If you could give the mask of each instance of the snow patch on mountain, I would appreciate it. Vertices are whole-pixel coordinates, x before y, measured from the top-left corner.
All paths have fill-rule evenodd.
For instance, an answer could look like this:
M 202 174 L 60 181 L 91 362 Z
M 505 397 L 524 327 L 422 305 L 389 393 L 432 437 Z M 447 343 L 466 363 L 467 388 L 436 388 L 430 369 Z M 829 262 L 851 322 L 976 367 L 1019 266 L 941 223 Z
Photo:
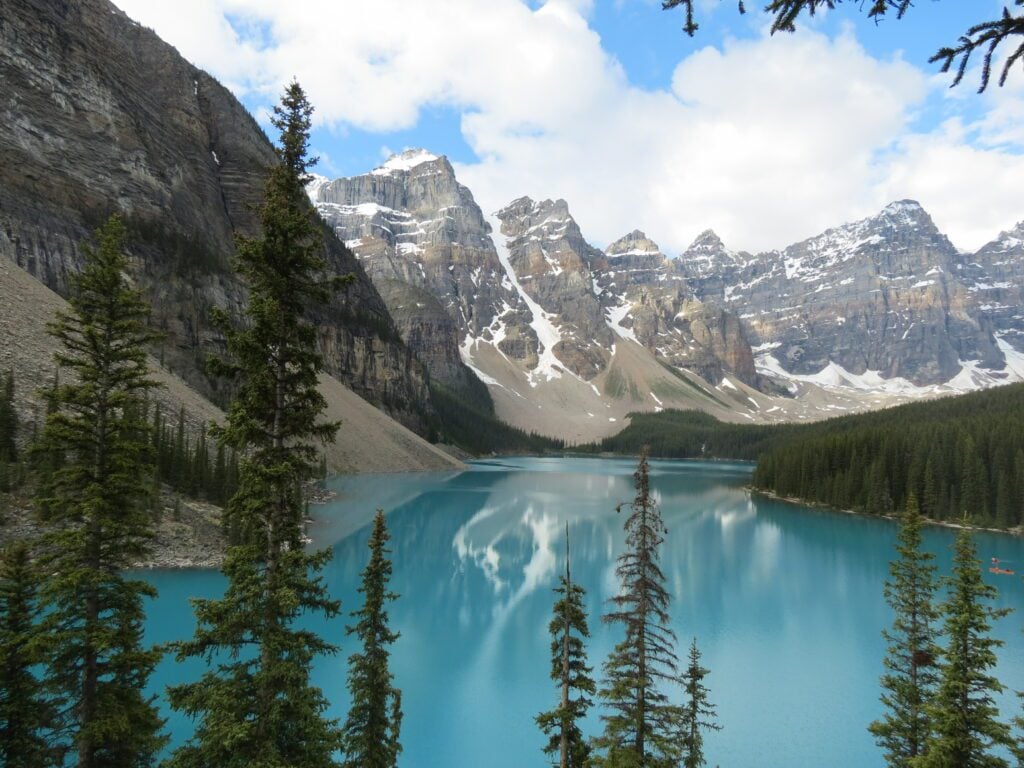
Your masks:
M 318 202 L 320 189 L 332 181 L 327 177 L 314 173 L 309 175 L 309 179 L 305 186 L 305 190 L 311 201 L 315 204 Z
M 621 325 L 622 321 L 627 317 L 633 308 L 631 303 L 624 300 L 622 304 L 605 309 L 608 324 L 612 331 L 622 338 L 631 340 L 635 342 L 639 343 L 633 329 Z
M 546 312 L 523 288 L 512 266 L 507 241 L 501 233 L 501 223 L 495 213 L 487 218 L 492 227 L 493 239 L 500 263 L 510 284 L 518 294 L 531 313 L 530 325 L 533 329 L 539 341 L 538 362 L 536 366 L 528 375 L 528 380 L 531 387 L 536 387 L 542 377 L 548 381 L 562 377 L 563 372 L 567 371 L 554 352 L 554 348 L 562 339 L 561 331 L 552 320 L 554 316 Z
M 1024 381 L 1024 353 L 1018 351 L 1002 338 L 997 338 L 997 343 L 1006 360 L 1005 368 L 994 370 L 982 367 L 979 360 L 960 360 L 960 370 L 954 377 L 940 384 L 920 386 L 902 377 L 885 378 L 879 371 L 868 370 L 861 374 L 854 374 L 832 360 L 816 374 L 796 374 L 785 370 L 769 349 L 756 355 L 755 362 L 758 372 L 787 382 L 813 384 L 825 389 L 838 391 L 849 389 L 871 394 L 923 397 L 946 393 L 969 392 Z

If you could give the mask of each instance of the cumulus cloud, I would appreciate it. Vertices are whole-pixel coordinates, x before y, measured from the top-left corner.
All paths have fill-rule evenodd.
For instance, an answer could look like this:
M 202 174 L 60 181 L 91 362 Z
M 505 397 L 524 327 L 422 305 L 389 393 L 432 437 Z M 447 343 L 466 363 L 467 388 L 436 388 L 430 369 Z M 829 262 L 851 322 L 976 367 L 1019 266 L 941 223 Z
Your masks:
M 670 90 L 636 88 L 589 23 L 592 0 L 551 0 L 537 7 L 515 0 L 489 0 L 484 13 L 478 0 L 410 3 L 404 0 L 307 0 L 299 13 L 276 0 L 186 0 L 173 4 L 118 0 L 118 5 L 252 102 L 272 103 L 286 80 L 298 76 L 317 108 L 318 126 L 330 130 L 391 131 L 415 127 L 423 108 L 441 106 L 459 110 L 463 137 L 480 160 L 456 169 L 486 210 L 494 210 L 520 195 L 566 198 L 588 239 L 601 245 L 636 227 L 644 229 L 670 253 L 678 252 L 701 230 L 714 227 L 731 247 L 752 250 L 780 247 L 836 223 L 872 213 L 893 198 L 918 198 L 958 246 L 974 248 L 1024 215 L 1016 192 L 1022 173 L 1024 96 L 1018 88 L 984 96 L 981 116 L 967 122 L 950 119 L 934 132 L 914 132 L 915 115 L 945 85 L 896 57 L 881 60 L 866 53 L 849 30 L 832 39 L 810 27 L 794 35 L 735 40 L 696 51 L 677 63 Z

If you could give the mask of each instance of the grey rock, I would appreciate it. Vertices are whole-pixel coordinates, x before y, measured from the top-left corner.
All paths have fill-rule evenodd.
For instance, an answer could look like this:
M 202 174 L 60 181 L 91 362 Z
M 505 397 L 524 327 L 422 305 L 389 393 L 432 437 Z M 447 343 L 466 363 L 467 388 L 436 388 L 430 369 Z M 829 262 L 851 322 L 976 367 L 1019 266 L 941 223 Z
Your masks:
M 977 308 L 977 302 L 957 273 L 961 257 L 917 202 L 906 200 L 892 203 L 875 216 L 832 229 L 782 250 L 753 255 L 728 251 L 712 233 L 705 233 L 678 259 L 678 268 L 700 300 L 717 303 L 740 315 L 752 344 L 775 348 L 773 354 L 785 370 L 799 374 L 816 374 L 832 360 L 855 374 L 878 370 L 883 377 L 903 377 L 919 385 L 943 383 L 959 372 L 961 360 L 979 360 L 984 367 L 1001 368 L 1005 361 Z
M 445 328 L 435 323 L 429 333 L 416 332 L 410 322 L 400 322 L 404 339 L 437 378 L 450 384 L 465 378 L 469 371 L 461 366 L 457 351 L 466 338 L 487 338 L 507 325 L 507 339 L 500 345 L 505 354 L 525 362 L 536 358 L 537 339 L 527 324 L 530 315 L 505 275 L 490 234 L 491 228 L 469 190 L 458 182 L 449 160 L 415 149 L 395 156 L 376 170 L 358 177 L 319 181 L 308 188 L 316 207 L 334 232 L 354 251 L 367 273 L 379 286 L 395 280 L 433 296 L 452 320 Z
M 6 127 L 0 134 L 0 256 L 11 260 L 58 292 L 67 296 L 69 279 L 82 262 L 81 244 L 110 213 L 121 212 L 128 225 L 134 277 L 153 306 L 153 320 L 168 338 L 158 354 L 167 366 L 205 394 L 222 401 L 217 385 L 202 372 L 206 355 L 222 351 L 222 340 L 209 321 L 209 310 L 218 307 L 238 316 L 247 296 L 244 286 L 230 268 L 236 235 L 253 235 L 267 169 L 276 159 L 271 143 L 238 101 L 218 82 L 183 59 L 174 49 L 105 0 L 10 0 L 0 15 L 0 118 Z M 349 250 L 333 237 L 326 238 L 325 253 L 332 272 L 355 274 L 355 280 L 314 316 L 329 371 L 371 401 L 383 403 L 408 425 L 421 428 L 430 406 L 426 372 L 396 333 L 383 301 Z

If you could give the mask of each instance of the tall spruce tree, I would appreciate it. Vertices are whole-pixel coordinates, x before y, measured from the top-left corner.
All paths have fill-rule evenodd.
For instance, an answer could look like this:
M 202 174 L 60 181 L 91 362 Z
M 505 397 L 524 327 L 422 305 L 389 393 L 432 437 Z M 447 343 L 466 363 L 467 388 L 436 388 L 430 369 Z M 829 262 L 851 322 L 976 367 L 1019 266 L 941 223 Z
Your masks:
M 143 600 L 156 594 L 150 585 L 123 573 L 148 552 L 153 536 L 149 506 L 153 461 L 143 407 L 147 393 L 157 385 L 148 376 L 145 347 L 153 338 L 146 326 L 149 309 L 127 280 L 128 261 L 124 253 L 124 225 L 115 215 L 97 233 L 98 248 L 86 248 L 83 271 L 72 280 L 71 312 L 59 314 L 49 330 L 61 346 L 54 359 L 68 374 L 50 395 L 52 401 L 40 439 L 41 451 L 53 461 L 40 479 L 37 501 L 51 525 L 42 545 L 42 570 L 46 575 L 41 594 L 52 652 L 48 660 L 50 680 L 67 705 L 67 728 L 78 768 L 131 767 L 150 764 L 165 742 L 156 706 L 142 691 L 161 654 L 143 647 Z
M 350 768 L 395 768 L 401 748 L 399 739 L 401 720 L 401 691 L 393 685 L 393 676 L 389 669 L 389 646 L 399 638 L 399 633 L 390 630 L 386 604 L 399 596 L 387 589 L 392 573 L 392 564 L 387 555 L 391 552 L 386 547 L 389 537 L 383 512 L 378 509 L 369 541 L 370 558 L 363 572 L 360 590 L 364 597 L 363 607 L 351 614 L 358 621 L 347 629 L 348 634 L 357 636 L 363 649 L 349 657 L 348 687 L 352 702 L 344 727 L 345 767 Z
M 682 765 L 686 768 L 699 768 L 706 765 L 703 749 L 703 730 L 722 730 L 716 718 L 716 709 L 709 699 L 709 690 L 702 681 L 711 671 L 701 666 L 701 655 L 694 637 L 690 647 L 687 666 L 682 677 L 685 698 L 682 708 L 682 734 L 683 752 Z
M 898 557 L 890 563 L 890 577 L 884 589 L 885 600 L 895 613 L 891 629 L 883 631 L 888 647 L 884 665 L 886 670 L 881 679 L 883 691 L 881 699 L 887 711 L 883 718 L 872 723 L 869 729 L 885 752 L 886 763 L 893 768 L 908 768 L 911 760 L 923 754 L 931 728 L 927 706 L 934 694 L 938 679 L 937 664 L 939 649 L 936 641 L 939 617 L 934 601 L 936 582 L 934 556 L 922 549 L 922 521 L 915 495 L 910 495 L 901 519 L 896 549 Z
M 614 610 L 603 617 L 605 622 L 622 625 L 626 635 L 615 647 L 604 665 L 605 678 L 599 694 L 609 713 L 602 716 L 605 725 L 603 733 L 594 743 L 603 753 L 593 759 L 596 764 L 610 768 L 669 768 L 678 765 L 682 752 L 680 736 L 681 708 L 671 703 L 662 688 L 664 684 L 679 684 L 678 659 L 675 650 L 676 636 L 669 626 L 668 606 L 670 599 L 659 563 L 659 549 L 667 532 L 657 504 L 651 494 L 647 453 L 645 447 L 635 474 L 636 495 L 625 523 L 627 550 L 619 557 L 616 572 L 621 584 L 621 593 L 612 599 Z
M 580 721 L 585 718 L 592 701 L 588 696 L 595 695 L 596 689 L 587 660 L 585 642 L 590 635 L 584 603 L 585 590 L 571 580 L 569 533 L 566 525 L 566 568 L 554 592 L 561 597 L 555 603 L 549 629 L 552 638 L 551 677 L 558 685 L 560 696 L 558 707 L 538 715 L 535 721 L 549 740 L 543 751 L 552 756 L 557 755 L 559 768 L 582 768 L 588 764 L 590 749 L 580 727 Z
M 316 475 L 317 443 L 333 438 L 338 425 L 319 421 L 326 405 L 316 386 L 323 361 L 316 347 L 316 331 L 304 313 L 330 298 L 320 228 L 303 189 L 312 162 L 307 153 L 311 108 L 299 84 L 290 84 L 271 120 L 280 131 L 277 165 L 270 171 L 259 215 L 263 237 L 241 241 L 235 265 L 251 290 L 244 329 L 232 328 L 222 319 L 231 361 L 216 363 L 214 370 L 235 377 L 237 385 L 224 428 L 211 430 L 218 441 L 236 450 L 240 459 L 238 486 L 225 511 L 236 541 L 227 551 L 223 568 L 229 584 L 222 599 L 194 601 L 198 627 L 193 640 L 176 645 L 178 658 L 219 659 L 197 682 L 173 686 L 169 691 L 172 706 L 198 720 L 194 738 L 174 753 L 170 764 L 176 768 L 274 766 L 321 768 L 332 765 L 342 742 L 337 722 L 324 716 L 329 703 L 309 678 L 314 656 L 335 653 L 337 647 L 298 625 L 298 619 L 318 613 L 329 619 L 337 616 L 341 607 L 328 594 L 319 573 L 331 553 L 307 554 L 302 547 L 303 483 Z
M 32 563 L 28 546 L 23 541 L 9 545 L 0 557 L 0 764 L 8 768 L 46 768 L 59 764 L 59 752 L 52 742 L 52 730 L 57 723 L 57 707 L 35 670 L 45 661 L 45 638 L 40 628 L 38 602 L 38 575 Z
M 1010 764 L 991 752 L 994 747 L 1012 747 L 1009 725 L 999 721 L 994 695 L 1002 692 L 1003 687 L 990 672 L 997 662 L 995 651 L 1003 642 L 990 637 L 991 621 L 1008 614 L 1009 610 L 993 608 L 989 603 L 997 596 L 996 589 L 984 582 L 972 535 L 968 529 L 962 529 L 956 538 L 953 574 L 948 580 L 949 595 L 942 608 L 945 615 L 944 633 L 947 644 L 943 652 L 940 683 L 928 710 L 932 723 L 932 733 L 923 756 L 910 761 L 913 768 L 1005 768 Z
M 17 445 L 18 419 L 14 401 L 15 381 L 13 371 L 9 371 L 0 381 L 0 464 L 12 463 L 16 461 L 18 457 Z

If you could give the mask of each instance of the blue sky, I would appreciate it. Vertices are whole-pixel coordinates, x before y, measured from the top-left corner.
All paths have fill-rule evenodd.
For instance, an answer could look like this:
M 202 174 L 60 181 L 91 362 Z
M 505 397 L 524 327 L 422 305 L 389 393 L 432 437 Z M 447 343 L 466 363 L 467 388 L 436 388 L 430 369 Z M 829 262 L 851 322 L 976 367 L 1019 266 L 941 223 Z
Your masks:
M 732 247 L 754 250 L 781 246 L 834 224 L 872 213 L 893 198 L 918 198 L 958 246 L 972 249 L 1024 217 L 1016 199 L 1024 161 L 1024 67 L 1007 88 L 976 95 L 977 75 L 953 91 L 928 59 L 940 45 L 952 42 L 974 22 L 1000 13 L 996 0 L 919 0 L 902 21 L 871 22 L 853 3 L 806 22 L 797 34 L 768 37 L 763 13 L 737 14 L 733 0 L 698 0 L 700 29 L 694 39 L 682 33 L 682 11 L 662 12 L 658 0 L 394 0 L 304 0 L 301 14 L 273 0 L 181 0 L 172 7 L 147 0 L 116 0 L 121 7 L 221 79 L 262 122 L 286 80 L 298 76 L 318 109 L 312 144 L 322 158 L 320 172 L 333 177 L 367 172 L 392 152 L 417 145 L 448 156 L 483 208 L 493 210 L 521 195 L 566 198 L 587 237 L 599 246 L 637 226 L 644 229 L 672 254 L 705 228 L 715 228 Z
M 631 83 L 642 89 L 653 90 L 670 88 L 673 72 L 680 59 L 707 45 L 718 46 L 726 39 L 755 39 L 760 35 L 767 16 L 757 11 L 756 1 L 744 16 L 739 14 L 732 0 L 706 5 L 698 17 L 701 28 L 692 39 L 682 31 L 683 10 L 661 11 L 660 3 L 597 0 L 589 15 L 590 26 L 600 36 L 602 47 L 622 65 Z M 915 5 L 904 20 L 886 19 L 876 24 L 854 5 L 807 20 L 807 26 L 833 37 L 850 27 L 867 52 L 883 59 L 898 55 L 926 72 L 939 73 L 939 66 L 927 61 L 942 45 L 950 44 L 981 18 L 979 9 L 985 2 L 923 0 Z M 461 134 L 459 108 L 440 106 L 424 108 L 416 125 L 400 131 L 376 132 L 350 128 L 317 130 L 314 141 L 330 161 L 321 171 L 329 175 L 348 176 L 363 173 L 381 160 L 381 148 L 425 147 L 456 162 L 471 163 L 478 159 Z M 914 125 L 921 130 L 931 130 L 949 114 L 940 95 L 935 95 L 920 111 Z M 957 114 L 976 116 L 983 110 L 979 100 L 965 100 L 955 109 Z M 958 86 L 970 94 L 978 87 L 976 78 Z M 251 111 L 265 105 L 259 97 L 245 100 Z

